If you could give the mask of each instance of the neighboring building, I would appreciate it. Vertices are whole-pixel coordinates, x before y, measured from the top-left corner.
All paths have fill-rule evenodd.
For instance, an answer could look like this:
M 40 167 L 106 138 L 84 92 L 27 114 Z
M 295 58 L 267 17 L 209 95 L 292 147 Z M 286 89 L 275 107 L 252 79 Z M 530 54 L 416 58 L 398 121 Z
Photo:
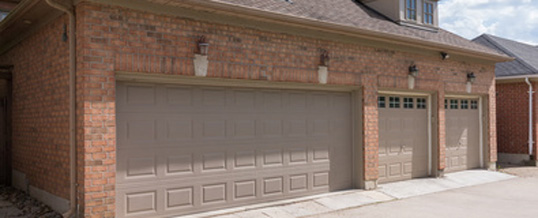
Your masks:
M 537 148 L 536 142 L 536 131 L 538 131 L 538 124 L 537 113 L 538 106 L 536 102 L 537 95 L 535 91 L 538 87 L 538 49 L 534 46 L 490 35 L 484 34 L 472 40 L 515 58 L 512 62 L 498 63 L 496 67 L 497 113 L 497 125 L 499 161 L 507 163 L 512 163 L 519 164 L 530 161 L 536 165 Z M 529 88 L 532 88 L 533 94 L 529 96 Z
M 53 1 L 23 0 L 0 25 L 0 64 L 4 72 L 10 71 L 12 108 L 10 141 L 13 185 L 30 193 L 60 211 L 68 211 L 70 203 L 84 217 L 163 217 L 298 197 L 351 188 L 374 189 L 380 183 L 432 176 L 472 168 L 495 169 L 496 155 L 495 98 L 494 63 L 513 59 L 495 51 L 438 28 L 437 1 L 408 0 L 396 1 L 304 0 L 262 0 L 76 1 L 74 7 L 58 5 Z M 73 18 L 49 6 L 47 2 L 68 12 L 75 11 Z M 76 24 L 76 34 L 72 37 L 70 24 Z M 70 87 L 76 88 L 76 99 L 72 98 Z

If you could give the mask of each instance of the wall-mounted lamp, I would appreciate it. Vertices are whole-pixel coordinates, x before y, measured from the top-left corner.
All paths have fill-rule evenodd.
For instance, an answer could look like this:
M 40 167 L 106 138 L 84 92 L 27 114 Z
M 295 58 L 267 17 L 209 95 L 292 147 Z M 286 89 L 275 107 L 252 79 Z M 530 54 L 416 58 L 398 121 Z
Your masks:
M 329 52 L 327 51 L 323 51 L 320 56 L 320 65 L 323 66 L 327 67 L 329 65 L 330 59 Z
M 472 91 L 472 84 L 475 82 L 476 78 L 476 77 L 473 72 L 469 72 L 471 73 L 467 73 L 467 78 L 466 89 L 467 93 L 471 93 Z
M 474 73 L 472 71 L 471 73 L 467 73 L 467 82 L 474 83 L 476 79 L 476 77 Z
M 442 60 L 445 60 L 451 57 L 450 56 L 449 54 L 445 52 L 441 52 L 440 55 L 441 53 Z
M 328 72 L 328 67 L 330 60 L 329 52 L 325 50 L 323 50 L 321 51 L 320 60 L 320 64 L 318 67 L 318 82 L 321 84 L 327 84 L 328 76 L 329 70 Z
M 200 55 L 207 56 L 208 52 L 209 44 L 206 37 L 205 36 L 201 36 L 198 40 L 197 42 L 198 50 Z
M 411 65 L 409 68 L 409 75 L 415 77 L 417 77 L 419 73 L 419 71 L 416 65 Z
M 408 76 L 408 88 L 410 89 L 414 89 L 415 85 L 415 80 L 418 75 L 419 75 L 419 71 L 416 65 L 412 64 L 414 65 L 409 66 L 408 71 L 409 71 Z

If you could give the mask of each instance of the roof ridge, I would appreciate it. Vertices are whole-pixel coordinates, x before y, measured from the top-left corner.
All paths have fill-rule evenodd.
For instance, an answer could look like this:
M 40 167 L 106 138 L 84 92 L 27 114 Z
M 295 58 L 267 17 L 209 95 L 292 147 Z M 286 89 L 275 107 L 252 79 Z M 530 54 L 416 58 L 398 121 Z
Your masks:
M 499 49 L 508 55 L 515 58 L 515 61 L 517 61 L 527 68 L 532 72 L 534 72 L 538 73 L 538 70 L 522 58 L 515 54 L 504 46 L 495 40 L 498 39 L 502 39 L 517 43 L 524 44 L 513 40 L 507 39 L 500 37 L 488 34 L 483 34 L 484 39 L 486 40 Z

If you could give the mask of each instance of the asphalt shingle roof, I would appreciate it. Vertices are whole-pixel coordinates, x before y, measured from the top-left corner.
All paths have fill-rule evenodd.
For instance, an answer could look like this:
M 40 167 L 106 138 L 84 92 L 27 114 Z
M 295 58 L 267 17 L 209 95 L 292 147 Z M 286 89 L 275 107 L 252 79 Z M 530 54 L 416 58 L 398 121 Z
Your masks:
M 526 75 L 538 74 L 538 47 L 531 45 L 507 39 L 487 34 L 484 34 L 472 40 L 473 41 L 494 49 L 507 55 L 515 58 L 514 61 L 499 63 L 496 64 L 496 76 L 499 77 L 511 76 Z
M 496 55 L 504 56 L 504 54 L 473 42 L 443 29 L 439 29 L 437 32 L 424 30 L 400 25 L 371 9 L 358 1 L 354 0 L 288 0 L 204 0 L 206 1 L 261 10 L 268 12 L 313 20 L 347 26 L 353 28 L 408 37 L 419 40 L 432 42 L 474 51 Z

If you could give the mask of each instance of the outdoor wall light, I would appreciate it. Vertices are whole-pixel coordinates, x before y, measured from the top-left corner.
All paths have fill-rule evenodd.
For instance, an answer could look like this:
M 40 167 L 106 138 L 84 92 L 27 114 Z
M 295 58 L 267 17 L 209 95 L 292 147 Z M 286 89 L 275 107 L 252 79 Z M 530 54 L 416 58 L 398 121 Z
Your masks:
M 327 51 L 323 51 L 320 56 L 320 65 L 323 66 L 327 67 L 329 65 L 330 59 L 329 52 Z
M 445 52 L 441 52 L 440 55 L 441 53 L 442 60 L 445 60 L 451 57 L 450 56 L 449 54 Z
M 206 37 L 205 36 L 201 36 L 198 40 L 197 42 L 198 50 L 200 55 L 207 56 L 208 52 L 209 44 Z
M 471 73 L 467 73 L 467 82 L 474 83 L 476 79 L 476 77 L 472 71 Z
M 409 75 L 415 77 L 417 77 L 419 73 L 419 71 L 416 65 L 411 65 L 409 68 Z

